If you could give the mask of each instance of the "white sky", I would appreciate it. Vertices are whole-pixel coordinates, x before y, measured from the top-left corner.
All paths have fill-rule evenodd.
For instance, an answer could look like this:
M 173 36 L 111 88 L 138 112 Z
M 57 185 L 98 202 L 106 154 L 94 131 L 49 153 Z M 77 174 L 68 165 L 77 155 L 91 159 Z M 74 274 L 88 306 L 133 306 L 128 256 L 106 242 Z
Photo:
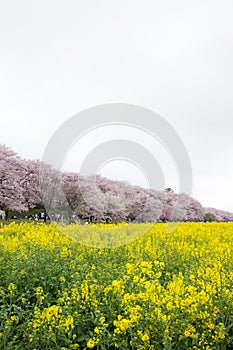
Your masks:
M 233 4 L 232 0 L 158 1 L 154 0 L 82 1 L 75 0 L 63 1 L 0 0 L 0 89 L 1 143 L 5 143 L 25 158 L 42 158 L 43 152 L 54 131 L 71 116 L 87 108 L 104 103 L 121 102 L 141 105 L 155 111 L 163 117 L 173 126 L 184 142 L 192 162 L 194 179 L 193 194 L 203 205 L 233 211 L 233 166 L 232 162 L 233 140 Z M 100 169 L 101 174 L 144 185 L 146 181 L 143 175 L 130 164 L 126 164 L 114 162 Z M 80 162 L 88 148 L 93 147 L 98 139 L 98 135 L 89 135 L 72 149 L 64 164 L 64 169 L 77 171 Z M 156 145 L 154 150 L 163 170 L 167 186 L 176 188 L 177 181 L 172 162 Z M 106 130 L 99 133 L 99 140 L 106 134 L 111 139 L 116 131 Z M 142 135 L 140 143 L 149 147 L 149 141 Z M 129 136 L 134 140 L 137 136 L 132 132 Z

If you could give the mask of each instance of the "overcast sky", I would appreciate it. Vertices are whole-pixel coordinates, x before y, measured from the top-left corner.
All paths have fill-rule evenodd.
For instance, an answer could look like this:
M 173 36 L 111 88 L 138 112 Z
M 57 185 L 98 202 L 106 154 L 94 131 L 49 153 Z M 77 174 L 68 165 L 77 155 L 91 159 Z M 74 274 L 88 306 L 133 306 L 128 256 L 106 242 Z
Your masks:
M 56 0 L 24 1 L 0 0 L 0 90 L 1 142 L 12 148 L 25 158 L 42 158 L 44 150 L 51 136 L 60 125 L 73 115 L 87 108 L 105 103 L 120 102 L 135 104 L 152 109 L 168 121 L 182 138 L 191 159 L 194 179 L 193 194 L 203 205 L 233 211 L 233 165 L 232 161 L 233 139 L 233 0 L 182 1 L 178 0 L 151 1 L 147 0 L 89 1 L 62 1 Z M 85 153 L 103 140 L 112 139 L 118 134 L 123 135 L 124 131 L 107 129 L 87 135 L 74 146 L 64 164 L 64 169 L 77 171 L 81 161 L 85 157 Z M 145 135 L 141 137 L 134 132 L 125 132 L 125 137 L 131 138 L 154 151 L 163 171 L 167 186 L 177 188 L 176 176 L 172 162 L 159 145 L 153 145 Z M 110 177 L 129 180 L 132 184 L 146 185 L 146 180 L 143 174 L 130 163 L 116 161 L 102 167 L 101 173 Z

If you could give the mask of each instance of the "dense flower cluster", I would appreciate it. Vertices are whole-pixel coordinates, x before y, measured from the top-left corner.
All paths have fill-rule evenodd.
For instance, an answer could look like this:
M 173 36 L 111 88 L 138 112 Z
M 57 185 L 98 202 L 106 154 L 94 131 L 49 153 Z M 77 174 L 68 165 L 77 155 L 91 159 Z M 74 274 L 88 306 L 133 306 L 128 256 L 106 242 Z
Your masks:
M 192 349 L 201 350 L 208 349 L 225 350 L 233 348 L 233 223 L 180 223 L 172 233 L 166 233 L 166 224 L 133 224 L 76 226 L 71 225 L 59 231 L 59 226 L 36 223 L 13 223 L 0 229 L 0 272 L 1 276 L 0 297 L 0 349 L 7 349 L 150 349 Z M 101 248 L 105 240 L 109 241 L 109 234 L 116 234 L 118 243 L 126 237 L 132 235 L 130 244 L 108 248 Z M 95 240 L 95 247 L 90 247 L 90 240 Z M 79 243 L 81 236 L 84 244 Z M 79 239 L 74 238 L 78 233 Z

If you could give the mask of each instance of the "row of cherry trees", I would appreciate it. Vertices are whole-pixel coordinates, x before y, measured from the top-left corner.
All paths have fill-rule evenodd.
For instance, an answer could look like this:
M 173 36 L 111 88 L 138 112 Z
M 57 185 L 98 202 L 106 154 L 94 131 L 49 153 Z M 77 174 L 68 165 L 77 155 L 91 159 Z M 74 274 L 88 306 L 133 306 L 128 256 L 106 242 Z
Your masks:
M 169 220 L 176 221 L 184 220 L 187 221 L 201 221 L 206 212 L 199 202 L 192 198 L 184 194 L 166 193 L 153 190 L 147 190 L 137 186 L 132 186 L 127 183 L 107 179 L 100 176 L 94 176 L 84 177 L 76 173 L 63 173 L 40 161 L 26 160 L 22 159 L 14 152 L 4 145 L 0 145 L 0 209 L 9 210 L 26 211 L 36 205 L 40 205 L 48 214 L 59 213 L 63 215 L 65 219 L 69 220 L 73 217 L 78 218 L 87 218 L 98 221 L 123 221 L 128 220 L 142 222 L 152 222 L 160 220 L 165 221 Z M 224 216 L 224 220 L 229 220 L 229 214 Z

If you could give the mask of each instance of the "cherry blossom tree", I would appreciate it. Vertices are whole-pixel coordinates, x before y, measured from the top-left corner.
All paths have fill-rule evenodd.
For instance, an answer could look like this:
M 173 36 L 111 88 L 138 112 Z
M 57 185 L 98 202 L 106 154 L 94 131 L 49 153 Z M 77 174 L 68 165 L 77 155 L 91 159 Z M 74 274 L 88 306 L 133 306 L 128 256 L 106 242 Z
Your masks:
M 217 222 L 218 221 L 233 221 L 233 213 L 231 213 L 227 211 L 220 210 L 218 209 L 212 208 L 206 207 L 208 208 L 204 208 L 204 214 L 210 214 L 214 216 Z
M 16 210 L 18 211 L 27 210 L 27 205 L 25 201 L 24 195 L 23 182 L 25 178 L 27 170 L 25 162 L 20 159 L 14 151 L 4 145 L 0 145 L 0 208 L 6 211 L 10 210 Z
M 39 189 L 39 179 L 38 174 L 39 174 L 37 170 L 39 169 L 41 163 L 40 161 L 28 160 L 24 160 L 25 170 L 24 179 L 23 177 L 22 184 L 24 197 L 24 201 L 27 208 L 33 208 L 36 204 L 40 204 L 41 203 L 41 199 Z

